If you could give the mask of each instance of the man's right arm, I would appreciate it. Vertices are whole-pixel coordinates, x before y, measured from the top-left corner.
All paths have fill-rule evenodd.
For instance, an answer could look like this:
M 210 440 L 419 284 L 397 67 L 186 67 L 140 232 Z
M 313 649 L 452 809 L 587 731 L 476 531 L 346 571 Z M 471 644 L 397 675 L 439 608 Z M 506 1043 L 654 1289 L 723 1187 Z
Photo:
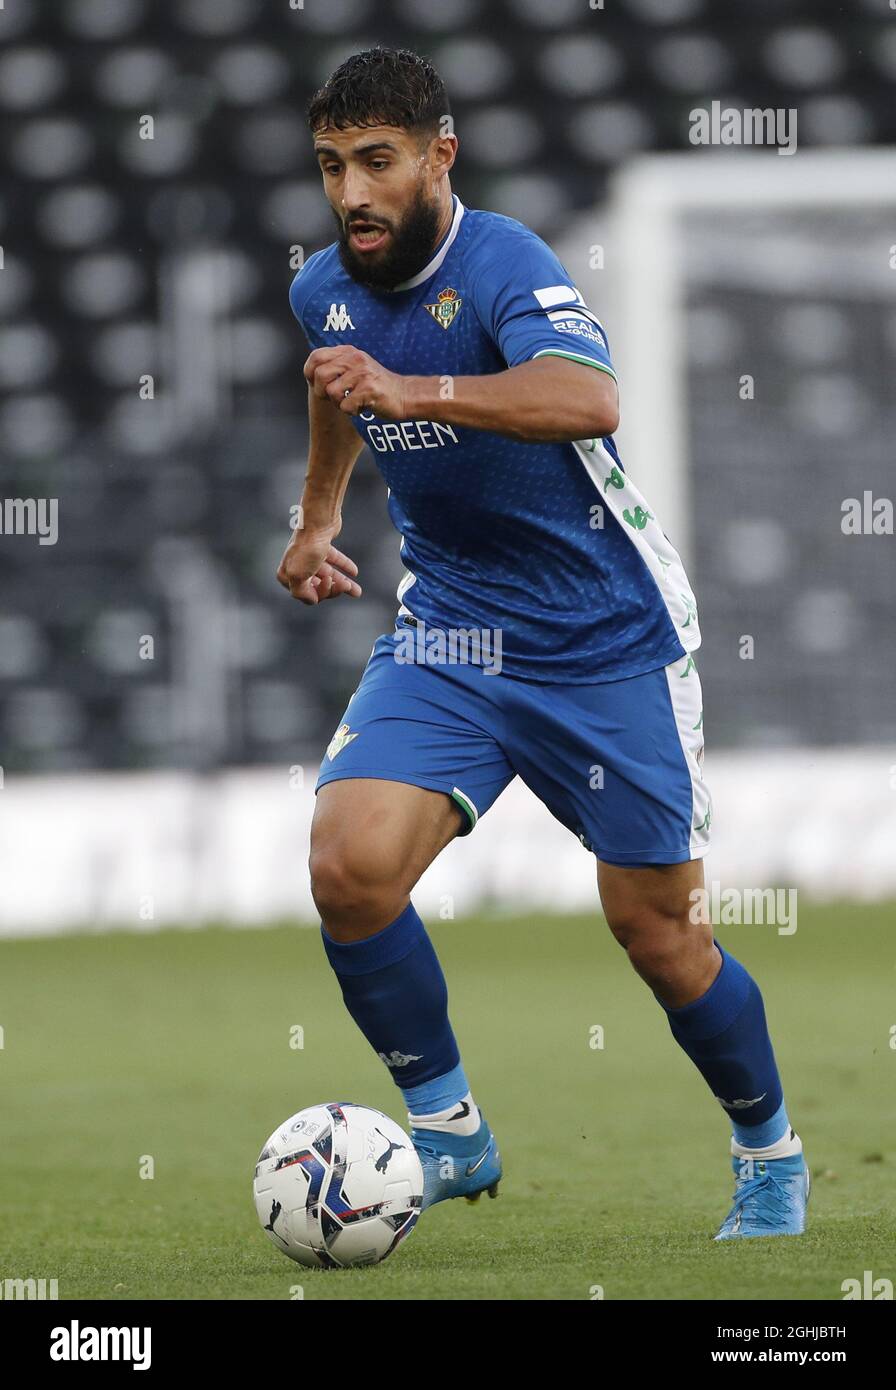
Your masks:
M 326 399 L 321 399 L 309 387 L 309 452 L 298 525 L 285 551 L 277 573 L 278 580 L 296 599 L 311 605 L 344 593 L 359 598 L 362 588 L 353 580 L 358 572 L 353 561 L 331 544 L 342 528 L 341 507 L 353 467 L 363 448 L 363 442 L 347 416 Z

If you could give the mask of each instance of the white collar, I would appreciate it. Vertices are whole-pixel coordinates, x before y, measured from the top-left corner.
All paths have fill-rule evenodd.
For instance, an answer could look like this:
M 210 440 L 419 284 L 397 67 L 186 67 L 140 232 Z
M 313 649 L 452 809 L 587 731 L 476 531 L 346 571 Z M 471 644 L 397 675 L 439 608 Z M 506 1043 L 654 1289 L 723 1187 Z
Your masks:
M 465 209 L 458 196 L 454 193 L 455 211 L 451 226 L 441 246 L 427 265 L 416 275 L 410 279 L 394 286 L 392 292 L 407 290 L 415 288 L 423 284 L 437 271 L 444 261 L 457 235 L 462 217 Z

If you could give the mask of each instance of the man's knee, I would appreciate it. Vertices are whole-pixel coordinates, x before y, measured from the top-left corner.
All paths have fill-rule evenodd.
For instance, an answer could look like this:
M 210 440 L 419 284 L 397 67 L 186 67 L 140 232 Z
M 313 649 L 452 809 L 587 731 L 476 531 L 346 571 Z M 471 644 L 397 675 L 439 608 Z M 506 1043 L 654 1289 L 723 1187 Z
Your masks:
M 401 911 L 401 903 L 407 894 L 392 856 L 381 847 L 340 835 L 336 837 L 316 838 L 312 843 L 309 865 L 312 896 L 326 928 L 338 940 L 349 940 L 365 936 L 388 925 Z
M 668 921 L 664 923 L 651 923 L 642 931 L 631 932 L 626 949 L 630 963 L 639 975 L 650 981 L 672 978 L 688 968 L 695 955 L 699 954 L 701 948 L 700 943 L 690 939 L 677 929 L 673 922 Z
M 718 972 L 719 962 L 711 926 L 690 923 L 687 919 L 646 911 L 640 920 L 629 922 L 624 933 L 624 944 L 630 963 L 638 975 L 671 1007 L 678 1007 L 699 997 L 709 988 Z
M 692 920 L 688 895 L 678 890 L 663 898 L 653 894 L 628 893 L 614 897 L 608 893 L 605 908 L 608 924 L 615 938 L 625 950 L 633 969 L 662 997 L 669 993 L 683 1001 L 696 997 L 708 988 L 718 970 L 712 927 L 699 920 Z

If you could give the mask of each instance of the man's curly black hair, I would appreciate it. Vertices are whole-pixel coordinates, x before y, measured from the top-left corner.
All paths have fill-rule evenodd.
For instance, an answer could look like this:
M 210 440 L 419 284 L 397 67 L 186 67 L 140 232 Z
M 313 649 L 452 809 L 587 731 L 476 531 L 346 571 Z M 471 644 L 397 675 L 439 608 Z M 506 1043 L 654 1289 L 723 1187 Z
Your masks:
M 351 56 L 340 65 L 312 98 L 307 111 L 308 122 L 313 133 L 329 127 L 341 130 L 351 126 L 366 127 L 385 125 L 416 132 L 426 140 L 440 132 L 443 118 L 451 114 L 444 83 L 429 60 L 410 50 L 378 46 Z

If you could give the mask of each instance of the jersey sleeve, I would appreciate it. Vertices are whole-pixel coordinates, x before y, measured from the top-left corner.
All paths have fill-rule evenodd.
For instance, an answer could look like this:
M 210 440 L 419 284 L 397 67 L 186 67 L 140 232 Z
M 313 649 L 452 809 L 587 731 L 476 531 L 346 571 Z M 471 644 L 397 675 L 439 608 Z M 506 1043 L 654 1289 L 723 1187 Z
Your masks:
M 509 367 L 547 355 L 563 356 L 590 365 L 615 377 L 605 331 L 557 257 L 544 242 L 533 233 L 522 231 L 517 235 L 499 239 L 482 264 L 472 292 L 478 315 Z
M 315 266 L 323 255 L 324 251 L 318 251 L 308 258 L 302 268 L 295 276 L 290 286 L 289 295 L 290 306 L 299 324 L 312 347 L 317 345 L 314 336 L 310 331 L 305 315 L 305 307 L 320 278 L 315 273 Z

